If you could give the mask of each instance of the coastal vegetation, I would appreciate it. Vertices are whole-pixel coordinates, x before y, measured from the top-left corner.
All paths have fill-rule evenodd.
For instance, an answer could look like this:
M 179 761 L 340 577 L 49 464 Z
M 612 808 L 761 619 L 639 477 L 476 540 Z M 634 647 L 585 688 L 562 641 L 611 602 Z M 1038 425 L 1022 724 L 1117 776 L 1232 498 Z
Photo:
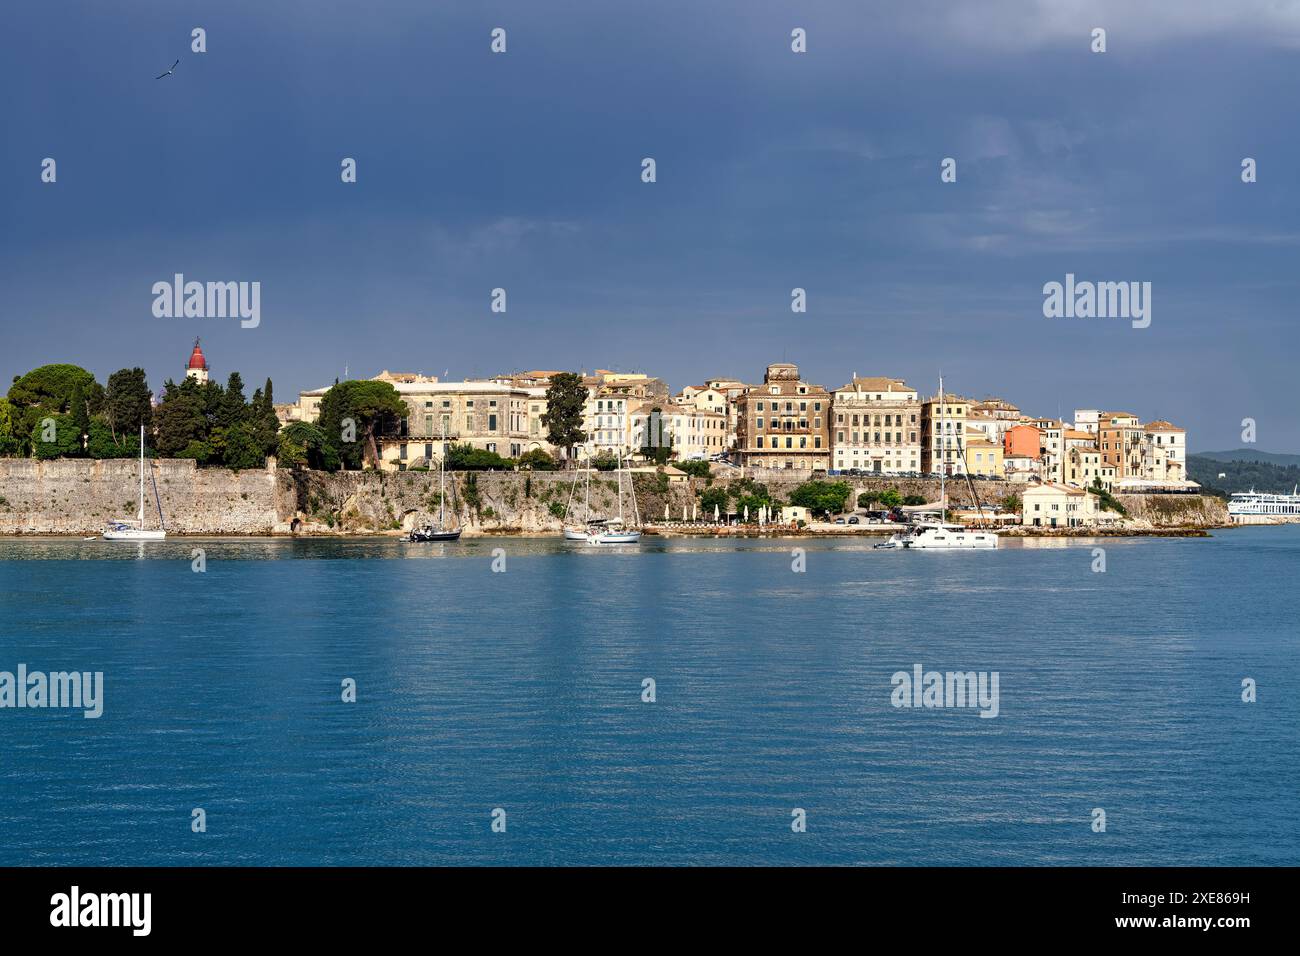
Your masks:
M 711 466 L 707 460 L 693 460 L 683 461 L 674 463 L 675 467 L 685 473 L 690 477 L 711 480 Z
M 805 482 L 794 489 L 790 494 L 790 504 L 807 508 L 812 515 L 828 515 L 842 512 L 852 490 L 848 483 L 840 481 L 833 482 L 817 480 Z M 900 500 L 897 491 L 893 490 L 893 497 Z
M 15 377 L 5 397 L 0 400 L 0 455 L 11 457 L 115 459 L 135 457 L 139 452 L 139 430 L 142 425 L 150 435 L 148 452 L 159 457 L 193 459 L 200 465 L 218 465 L 238 469 L 263 467 L 268 455 L 276 454 L 284 440 L 274 411 L 271 379 L 246 401 L 239 373 L 232 373 L 226 386 L 187 378 L 178 384 L 170 380 L 165 383 L 160 403 L 155 407 L 145 372 L 139 368 L 121 369 L 111 374 L 105 387 L 88 370 L 72 364 L 50 364 Z M 302 459 L 320 462 L 321 439 L 313 434 L 290 435 L 289 449 L 301 448 Z
M 165 383 L 161 402 L 154 411 L 155 447 L 159 457 L 194 459 L 198 465 L 221 465 L 235 470 L 264 467 L 267 457 L 276 453 L 279 443 L 279 423 L 274 411 L 271 379 L 267 379 L 264 388 L 255 389 L 251 402 L 244 398 L 242 377 L 232 371 L 224 388 L 215 381 L 201 382 L 188 377 L 178 384 L 170 380 Z
M 1098 504 L 1102 509 L 1115 512 L 1122 517 L 1127 515 L 1127 509 L 1108 491 L 1103 488 L 1098 481 L 1086 490 L 1098 498 Z
M 1300 466 L 1287 463 L 1287 456 L 1271 455 L 1272 460 L 1262 457 L 1256 460 L 1239 459 L 1233 460 L 1217 459 L 1196 455 L 1189 455 L 1187 460 L 1188 476 L 1200 484 L 1204 493 L 1227 499 L 1233 493 L 1251 491 L 1279 494 L 1290 493 L 1300 482 Z M 1249 452 L 1237 452 L 1243 455 Z M 1261 456 L 1269 455 L 1261 452 Z
M 359 469 L 366 465 L 376 469 L 380 461 L 376 435 L 394 428 L 397 422 L 408 414 L 407 406 L 390 383 L 374 380 L 348 380 L 331 386 L 322 397 L 317 424 L 324 436 L 326 460 L 336 468 Z

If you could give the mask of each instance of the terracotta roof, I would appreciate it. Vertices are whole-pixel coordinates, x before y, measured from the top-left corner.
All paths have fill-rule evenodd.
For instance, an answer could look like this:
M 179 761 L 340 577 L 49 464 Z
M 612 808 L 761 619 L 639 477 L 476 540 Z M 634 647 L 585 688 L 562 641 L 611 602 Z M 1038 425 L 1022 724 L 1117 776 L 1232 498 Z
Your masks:
M 1185 429 L 1178 427 L 1167 421 L 1163 420 L 1157 420 L 1149 423 L 1145 426 L 1145 430 L 1151 432 L 1157 431 L 1166 432 L 1185 432 Z

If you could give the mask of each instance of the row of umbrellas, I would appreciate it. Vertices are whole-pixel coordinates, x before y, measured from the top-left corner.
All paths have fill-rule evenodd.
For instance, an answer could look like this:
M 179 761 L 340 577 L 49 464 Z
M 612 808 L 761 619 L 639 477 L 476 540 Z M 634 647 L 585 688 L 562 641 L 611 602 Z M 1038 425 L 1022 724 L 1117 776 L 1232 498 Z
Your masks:
M 681 521 L 698 521 L 698 506 L 693 506 L 689 508 L 683 504 Z M 759 508 L 758 517 L 759 524 L 764 524 L 772 521 L 772 509 L 764 505 Z M 720 508 L 715 504 L 713 519 L 715 524 L 720 522 L 721 517 Z M 668 521 L 672 520 L 669 505 L 665 502 L 663 520 Z M 743 521 L 748 523 L 750 515 L 749 508 L 746 504 L 743 514 Z

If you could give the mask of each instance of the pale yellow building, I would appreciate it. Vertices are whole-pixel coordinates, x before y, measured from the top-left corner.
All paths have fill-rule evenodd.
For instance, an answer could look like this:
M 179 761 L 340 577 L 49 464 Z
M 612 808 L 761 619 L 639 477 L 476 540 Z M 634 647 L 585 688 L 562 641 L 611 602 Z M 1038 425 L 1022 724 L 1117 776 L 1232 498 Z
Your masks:
M 1004 477 L 1003 450 L 1001 443 L 990 441 L 980 429 L 968 427 L 966 435 L 965 458 L 968 471 L 972 475 L 997 478 Z

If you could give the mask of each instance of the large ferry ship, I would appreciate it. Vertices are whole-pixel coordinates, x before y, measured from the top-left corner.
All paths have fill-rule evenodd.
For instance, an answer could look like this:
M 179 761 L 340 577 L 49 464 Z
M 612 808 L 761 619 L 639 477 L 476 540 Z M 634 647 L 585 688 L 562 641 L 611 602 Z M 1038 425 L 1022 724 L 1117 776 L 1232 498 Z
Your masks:
M 1228 513 L 1231 519 L 1238 522 L 1265 519 L 1300 520 L 1300 487 L 1296 487 L 1291 494 L 1279 494 L 1259 493 L 1254 491 L 1232 494 L 1228 506 Z

